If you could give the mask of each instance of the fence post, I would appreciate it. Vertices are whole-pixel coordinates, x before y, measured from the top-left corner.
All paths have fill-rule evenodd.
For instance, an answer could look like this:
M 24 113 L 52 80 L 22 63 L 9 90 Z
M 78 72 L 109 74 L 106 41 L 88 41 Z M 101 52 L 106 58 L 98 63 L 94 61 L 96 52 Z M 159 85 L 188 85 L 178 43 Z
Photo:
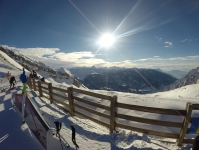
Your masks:
M 115 116 L 116 108 L 117 96 L 113 96 L 111 100 L 110 109 L 111 109 L 110 112 L 110 133 L 114 132 L 112 131 L 115 130 Z
M 32 90 L 33 88 L 33 82 L 32 81 L 34 80 L 30 78 L 30 86 Z
M 36 91 L 35 79 L 33 79 L 33 83 L 34 91 Z
M 32 85 L 31 78 L 28 78 L 28 85 L 30 88 L 31 89 L 32 89 Z
M 179 137 L 176 142 L 177 142 L 177 145 L 180 146 L 182 145 L 186 132 L 187 134 L 187 129 L 190 121 L 191 119 L 192 108 L 192 104 L 189 102 L 187 102 L 186 107 L 186 113 L 187 111 L 186 115 L 183 120 L 183 125 L 180 131 L 180 133 Z
M 68 90 L 68 95 L 69 105 L 69 109 L 72 116 L 74 116 L 74 112 L 73 105 L 74 101 L 73 96 L 73 87 L 69 87 Z
M 52 83 L 49 83 L 48 85 L 49 93 L 50 103 L 53 103 L 53 99 L 52 90 Z
M 42 94 L 41 84 L 41 81 L 38 81 L 38 85 L 39 93 L 40 97 L 44 96 Z

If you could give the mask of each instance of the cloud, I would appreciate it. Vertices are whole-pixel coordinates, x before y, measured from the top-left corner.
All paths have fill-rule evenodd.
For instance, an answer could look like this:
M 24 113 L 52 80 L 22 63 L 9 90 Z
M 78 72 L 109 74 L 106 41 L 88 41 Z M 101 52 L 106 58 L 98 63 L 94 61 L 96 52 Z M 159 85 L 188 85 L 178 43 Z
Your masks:
M 155 38 L 157 38 L 160 42 L 162 39 L 162 38 L 155 36 Z
M 66 61 L 77 61 L 81 59 L 86 59 L 95 57 L 95 54 L 91 53 L 93 52 L 91 52 L 85 51 L 81 52 L 65 53 L 61 52 L 63 53 L 56 53 L 48 57 L 50 58 L 59 59 L 57 60 Z
M 198 67 L 199 61 L 199 55 L 194 56 L 178 57 L 173 57 L 167 58 L 158 56 L 154 56 L 150 58 L 143 58 L 135 60 L 128 60 L 111 62 L 101 58 L 96 57 L 103 54 L 95 54 L 89 51 L 76 52 L 72 52 L 68 53 L 60 52 L 60 48 L 19 48 L 11 47 L 7 46 L 8 49 L 13 49 L 19 52 L 20 53 L 25 55 L 38 61 L 40 61 L 48 65 L 49 66 L 56 68 L 65 67 L 63 68 L 82 67 L 89 67 L 93 66 L 100 67 L 111 67 L 115 66 L 120 67 L 131 68 L 135 67 L 140 68 L 160 68 L 164 70 L 172 70 L 177 69 L 186 70 L 190 70 L 194 68 Z M 169 45 L 172 45 L 171 41 Z
M 180 42 L 184 43 L 182 42 L 188 42 L 189 41 L 190 42 L 195 40 L 190 39 L 185 39 Z M 194 39 L 196 40 L 198 39 Z
M 189 39 L 185 39 L 180 42 L 185 42 Z
M 173 47 L 173 43 L 168 41 L 164 43 L 167 45 L 165 47 L 169 48 Z

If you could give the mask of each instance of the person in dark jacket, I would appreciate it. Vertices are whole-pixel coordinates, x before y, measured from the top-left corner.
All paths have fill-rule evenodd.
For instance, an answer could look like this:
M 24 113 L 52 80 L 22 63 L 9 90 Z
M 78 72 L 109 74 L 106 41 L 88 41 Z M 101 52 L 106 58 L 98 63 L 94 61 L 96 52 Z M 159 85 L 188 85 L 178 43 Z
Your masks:
M 22 93 L 25 93 L 26 91 L 27 77 L 25 73 L 25 70 L 23 68 L 23 72 L 20 76 L 20 80 L 22 81 L 23 85 Z
M 45 80 L 43 76 L 40 80 L 43 82 L 45 82 Z
M 31 73 L 30 72 L 29 78 L 33 78 L 33 74 Z
M 72 141 L 74 145 L 78 148 L 79 148 L 79 147 L 76 142 L 75 136 L 76 132 L 74 126 L 73 125 L 69 125 L 71 126 L 72 134 Z
M 56 132 L 57 130 L 56 136 L 60 134 L 59 132 L 60 132 L 62 125 L 59 121 L 56 121 L 54 122 L 56 126 Z
M 16 83 L 15 77 L 13 76 L 11 76 L 9 81 L 10 83 L 10 89 L 11 89 L 12 84 L 14 89 L 14 87 Z M 14 83 L 15 81 L 15 84 Z
M 192 149 L 193 150 L 199 150 L 199 135 L 197 136 L 196 136 Z

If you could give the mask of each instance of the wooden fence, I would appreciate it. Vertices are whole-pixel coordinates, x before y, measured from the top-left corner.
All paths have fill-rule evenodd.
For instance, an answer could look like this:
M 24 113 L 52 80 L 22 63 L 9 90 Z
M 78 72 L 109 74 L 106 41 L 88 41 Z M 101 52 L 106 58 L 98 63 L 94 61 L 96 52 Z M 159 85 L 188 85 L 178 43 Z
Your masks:
M 185 110 L 178 110 L 158 108 L 133 105 L 117 102 L 117 96 L 110 96 L 92 92 L 76 88 L 70 87 L 66 89 L 57 88 L 52 86 L 52 83 L 47 83 L 39 81 L 35 81 L 34 79 L 29 79 L 28 86 L 35 91 L 39 91 L 40 97 L 44 97 L 48 99 L 52 103 L 56 102 L 63 105 L 65 109 L 69 111 L 73 115 L 79 115 L 83 117 L 93 121 L 106 127 L 110 129 L 110 132 L 113 132 L 117 128 L 121 128 L 130 130 L 144 133 L 163 137 L 176 139 L 176 142 L 178 146 L 182 145 L 183 143 L 187 144 L 188 143 L 193 143 L 195 139 L 185 139 L 185 135 L 186 135 L 189 129 L 188 128 L 189 123 L 191 123 L 191 118 L 192 110 L 199 110 L 199 104 L 195 104 L 187 103 Z M 183 117 L 183 121 L 178 122 L 159 120 L 150 119 L 122 114 L 117 111 L 119 109 L 124 109 L 138 111 L 151 113 L 156 114 L 162 114 L 166 115 L 179 116 Z M 147 129 L 140 128 L 138 127 L 134 127 L 130 125 L 120 123 L 117 119 L 124 119 L 122 120 L 137 122 L 147 124 L 160 126 L 165 127 L 169 127 L 178 128 L 180 132 L 179 133 L 163 132 Z M 109 105 L 104 105 L 76 96 L 80 94 L 88 96 L 97 98 L 109 101 Z M 106 119 L 110 121 L 104 122 L 100 120 L 87 115 L 83 113 L 79 109 Z M 104 110 L 109 113 L 103 113 L 90 108 L 89 109 L 90 105 L 92 108 L 93 106 Z

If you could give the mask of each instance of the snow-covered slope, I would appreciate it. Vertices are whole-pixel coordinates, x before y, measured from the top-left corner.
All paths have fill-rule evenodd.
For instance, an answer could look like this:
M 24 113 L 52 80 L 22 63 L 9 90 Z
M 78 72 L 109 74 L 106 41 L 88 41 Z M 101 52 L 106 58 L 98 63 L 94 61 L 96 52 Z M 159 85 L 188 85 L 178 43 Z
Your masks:
M 56 70 L 49 66 L 39 61 L 35 60 L 32 59 L 19 53 L 18 51 L 8 49 L 5 47 L 0 47 L 0 51 L 4 58 L 4 55 L 6 59 L 9 59 L 10 64 L 15 64 L 15 67 L 18 68 L 22 69 L 23 67 L 26 69 L 31 72 L 33 69 L 37 71 L 39 77 L 44 77 L 47 82 L 58 83 L 68 84 L 68 86 L 75 86 L 81 88 L 85 88 L 85 86 L 83 85 L 76 79 L 74 77 L 70 72 L 69 70 L 62 68 Z
M 187 85 L 195 84 L 199 84 L 199 67 L 195 69 L 193 69 L 183 78 L 179 80 L 178 80 L 172 84 L 168 86 L 167 86 L 163 89 L 166 91 L 173 89 L 179 88 Z

